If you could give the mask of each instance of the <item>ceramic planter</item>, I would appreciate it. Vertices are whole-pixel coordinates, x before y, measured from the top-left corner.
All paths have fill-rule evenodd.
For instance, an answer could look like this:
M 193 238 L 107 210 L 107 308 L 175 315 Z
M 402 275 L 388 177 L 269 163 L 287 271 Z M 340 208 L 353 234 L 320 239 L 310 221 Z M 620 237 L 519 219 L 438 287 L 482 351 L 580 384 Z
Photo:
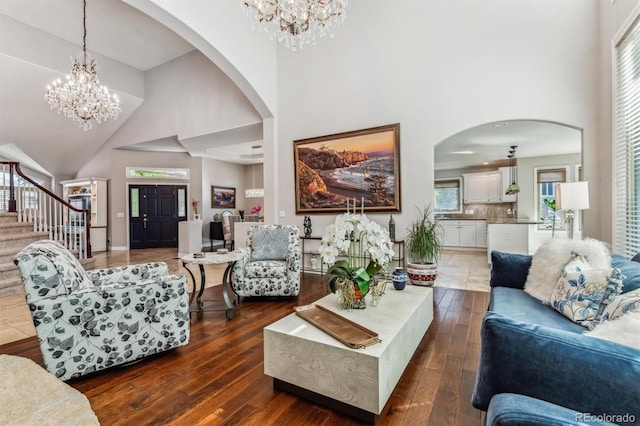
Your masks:
M 436 263 L 424 264 L 420 264 L 409 262 L 408 261 L 406 270 L 407 274 L 413 285 L 424 286 L 432 286 L 434 283 L 437 277 L 438 268 Z

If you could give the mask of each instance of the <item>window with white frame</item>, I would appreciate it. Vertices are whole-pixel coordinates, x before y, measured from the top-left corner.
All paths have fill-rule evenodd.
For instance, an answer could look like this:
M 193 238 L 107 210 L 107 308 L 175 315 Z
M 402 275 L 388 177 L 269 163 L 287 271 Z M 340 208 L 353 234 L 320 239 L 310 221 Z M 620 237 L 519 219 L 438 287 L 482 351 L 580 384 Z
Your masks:
M 462 203 L 461 182 L 461 178 L 451 178 L 449 179 L 439 179 L 434 182 L 434 212 L 439 213 L 462 213 Z
M 614 251 L 630 258 L 640 251 L 640 27 L 638 13 L 629 28 L 615 45 L 615 141 L 614 188 Z
M 134 167 L 126 167 L 126 178 L 154 178 L 177 179 L 189 179 L 190 175 L 188 168 L 156 168 Z
M 564 229 L 563 215 L 561 211 L 556 209 L 555 205 L 556 195 L 556 185 L 566 182 L 567 173 L 565 168 L 536 168 L 537 203 L 537 211 L 541 222 L 538 226 L 538 229 Z

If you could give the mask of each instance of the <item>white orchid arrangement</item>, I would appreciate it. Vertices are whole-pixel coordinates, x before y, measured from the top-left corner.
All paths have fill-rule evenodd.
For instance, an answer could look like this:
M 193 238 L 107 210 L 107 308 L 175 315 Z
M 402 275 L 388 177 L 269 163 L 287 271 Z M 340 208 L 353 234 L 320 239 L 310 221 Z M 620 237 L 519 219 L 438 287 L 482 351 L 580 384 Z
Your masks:
M 327 281 L 332 292 L 336 292 L 340 285 L 348 281 L 357 283 L 363 295 L 368 292 L 371 278 L 382 269 L 387 267 L 393 258 L 394 253 L 388 231 L 362 214 L 354 214 L 348 213 L 337 216 L 335 223 L 329 226 L 325 235 L 321 241 L 319 251 L 322 261 L 328 265 L 328 272 L 323 276 L 323 280 Z M 346 259 L 338 259 L 339 256 L 346 256 Z M 365 269 L 365 260 L 369 261 Z

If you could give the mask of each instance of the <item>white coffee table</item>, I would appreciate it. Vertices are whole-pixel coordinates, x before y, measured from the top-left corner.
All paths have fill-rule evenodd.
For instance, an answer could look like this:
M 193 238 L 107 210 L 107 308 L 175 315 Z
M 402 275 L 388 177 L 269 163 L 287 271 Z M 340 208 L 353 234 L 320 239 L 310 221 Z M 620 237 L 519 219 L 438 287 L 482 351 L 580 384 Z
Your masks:
M 374 424 L 433 319 L 433 292 L 431 288 L 408 285 L 404 290 L 398 291 L 389 286 L 377 307 L 368 306 L 365 310 L 344 310 L 337 308 L 337 295 L 331 294 L 315 302 L 377 333 L 382 342 L 363 349 L 351 349 L 299 317 L 294 313 L 264 328 L 264 356 L 265 374 L 274 378 L 274 387 L 299 395 L 370 423 Z

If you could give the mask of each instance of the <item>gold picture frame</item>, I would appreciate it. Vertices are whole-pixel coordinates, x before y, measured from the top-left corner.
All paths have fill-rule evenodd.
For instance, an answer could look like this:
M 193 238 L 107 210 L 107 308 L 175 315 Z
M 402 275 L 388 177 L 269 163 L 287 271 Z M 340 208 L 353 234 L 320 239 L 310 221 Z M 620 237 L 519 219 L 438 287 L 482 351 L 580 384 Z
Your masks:
M 363 212 L 401 212 L 400 181 L 400 124 L 395 124 L 294 141 L 295 198 L 297 214 L 316 213 L 330 213 L 345 212 L 348 204 L 350 211 Z

